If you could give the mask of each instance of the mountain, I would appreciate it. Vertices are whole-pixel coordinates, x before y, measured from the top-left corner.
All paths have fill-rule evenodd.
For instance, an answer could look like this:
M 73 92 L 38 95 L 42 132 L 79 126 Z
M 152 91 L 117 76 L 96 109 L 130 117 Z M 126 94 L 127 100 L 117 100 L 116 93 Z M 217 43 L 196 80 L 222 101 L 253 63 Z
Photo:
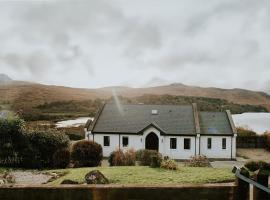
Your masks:
M 241 104 L 259 105 L 267 107 L 270 111 L 270 95 L 263 92 L 259 92 L 255 91 L 241 89 L 235 88 L 237 89 L 225 89 L 210 87 L 209 88 L 194 86 L 189 86 L 179 83 L 175 83 L 169 85 L 153 87 L 143 88 L 115 87 L 109 87 L 98 89 L 101 91 L 109 93 L 109 92 L 114 90 L 117 94 L 126 97 L 133 97 L 140 96 L 144 94 L 162 95 L 166 94 L 176 96 L 202 97 L 224 99 L 230 102 Z
M 133 98 L 137 100 L 132 102 L 147 103 L 157 103 L 161 104 L 166 103 L 172 104 L 177 103 L 183 103 L 198 102 L 198 104 L 203 104 L 204 109 L 218 110 L 224 105 L 229 109 L 234 109 L 235 113 L 253 111 L 270 111 L 270 96 L 266 93 L 241 89 L 223 89 L 211 87 L 207 88 L 194 86 L 189 86 L 179 83 L 177 83 L 161 86 L 141 88 L 134 88 L 121 86 L 92 89 L 72 88 L 68 87 L 22 82 L 12 82 L 12 84 L 4 84 L 0 85 L 0 108 L 5 109 L 9 108 L 12 110 L 17 111 L 23 109 L 28 114 L 32 114 L 33 110 L 44 113 L 51 113 L 54 109 L 54 115 L 65 112 L 66 115 L 74 117 L 74 113 L 80 114 L 85 116 L 86 113 L 95 113 L 100 105 L 102 100 L 96 102 L 95 99 L 108 99 L 115 95 L 121 96 L 125 98 L 129 98 L 130 103 Z
M 9 83 L 13 81 L 10 77 L 4 74 L 0 74 L 0 84 L 5 84 Z

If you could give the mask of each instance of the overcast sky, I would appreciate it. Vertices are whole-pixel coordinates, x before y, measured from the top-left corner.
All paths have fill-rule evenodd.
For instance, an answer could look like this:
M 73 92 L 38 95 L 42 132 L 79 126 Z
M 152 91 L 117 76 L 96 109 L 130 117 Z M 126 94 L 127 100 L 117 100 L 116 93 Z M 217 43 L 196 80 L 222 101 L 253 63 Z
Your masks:
M 115 85 L 140 86 L 165 84 L 175 82 L 193 85 L 232 88 L 238 87 L 256 90 L 270 91 L 270 0 L 189 0 L 185 1 L 177 0 L 113 0 L 59 1 L 55 0 L 47 1 L 17 1 L 0 1 L 0 73 L 5 73 L 14 79 L 40 82 L 41 83 L 90 88 Z

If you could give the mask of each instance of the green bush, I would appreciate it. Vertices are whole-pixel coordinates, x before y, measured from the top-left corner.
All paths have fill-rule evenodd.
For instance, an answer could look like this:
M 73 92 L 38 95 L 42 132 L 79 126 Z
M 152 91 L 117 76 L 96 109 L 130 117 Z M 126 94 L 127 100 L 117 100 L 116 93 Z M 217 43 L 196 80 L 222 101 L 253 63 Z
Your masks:
M 28 133 L 27 136 L 28 137 L 32 147 L 34 149 L 38 152 L 38 156 L 40 164 L 43 167 L 51 167 L 54 165 L 53 162 L 53 156 L 56 151 L 60 149 L 67 148 L 68 148 L 70 142 L 68 136 L 67 136 L 62 132 L 58 131 L 54 129 L 48 129 L 50 130 L 45 130 L 39 131 L 41 130 L 35 130 Z
M 14 118 L 10 118 L 0 119 L 0 165 L 4 166 L 19 167 L 21 162 L 21 153 L 28 147 L 28 143 L 27 138 L 24 133 L 25 126 L 25 122 L 21 119 L 17 117 L 12 117 Z
M 140 162 L 138 163 L 142 166 L 150 166 L 152 161 L 152 157 L 156 156 L 157 157 L 162 157 L 162 155 L 156 151 L 154 150 L 150 150 L 144 149 L 142 150 L 138 150 L 136 153 L 136 159 Z
M 71 153 L 71 157 L 75 167 L 91 167 L 100 166 L 103 157 L 103 153 L 101 145 L 92 141 L 84 140 L 76 142 L 74 145 L 73 145 Z
M 155 154 L 157 155 L 153 155 L 151 158 L 151 162 L 150 166 L 153 168 L 157 168 L 161 166 L 162 158 L 160 154 Z
M 186 162 L 186 165 L 192 167 L 209 167 L 211 166 L 210 162 L 207 158 L 207 157 L 202 155 L 198 155 L 196 156 L 192 156 L 189 161 Z
M 130 149 L 124 152 L 120 149 L 117 150 L 112 152 L 109 157 L 108 161 L 109 161 L 110 166 L 134 166 L 136 161 L 136 154 L 134 150 L 132 149 Z
M 163 160 L 161 163 L 161 168 L 167 169 L 170 170 L 177 170 L 178 166 L 177 168 L 177 163 L 173 160 L 169 159 L 167 160 Z
M 60 149 L 55 152 L 53 156 L 53 164 L 55 168 L 65 168 L 69 165 L 71 156 L 70 153 L 69 149 L 65 148 L 66 149 Z
M 259 169 L 265 170 L 269 170 L 270 172 L 270 163 L 267 163 L 263 161 L 250 161 L 246 163 L 245 166 L 248 169 L 253 172 Z

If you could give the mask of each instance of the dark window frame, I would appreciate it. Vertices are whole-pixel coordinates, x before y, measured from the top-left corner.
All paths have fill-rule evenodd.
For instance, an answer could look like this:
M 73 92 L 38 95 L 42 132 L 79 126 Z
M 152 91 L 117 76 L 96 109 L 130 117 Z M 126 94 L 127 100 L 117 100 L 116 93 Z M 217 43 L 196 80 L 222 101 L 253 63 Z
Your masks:
M 190 150 L 191 148 L 191 138 L 184 138 L 184 150 Z M 186 142 L 187 142 L 187 143 L 186 144 Z
M 123 136 L 122 139 L 122 146 L 124 147 L 128 147 L 129 143 L 129 137 L 127 136 Z M 125 142 L 125 140 L 126 140 L 126 141 Z
M 226 138 L 222 138 L 222 149 L 227 149 L 227 139 Z
M 103 146 L 105 147 L 109 147 L 110 145 L 110 136 L 103 136 Z
M 207 138 L 207 149 L 212 149 L 212 138 Z
M 177 149 L 177 138 L 170 138 L 170 149 L 175 149 L 173 150 Z

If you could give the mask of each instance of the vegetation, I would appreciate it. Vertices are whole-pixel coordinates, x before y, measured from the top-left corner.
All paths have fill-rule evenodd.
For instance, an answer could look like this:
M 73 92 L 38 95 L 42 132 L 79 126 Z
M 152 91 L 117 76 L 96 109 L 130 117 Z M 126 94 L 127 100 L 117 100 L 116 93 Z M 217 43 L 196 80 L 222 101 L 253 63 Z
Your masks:
M 270 163 L 269 163 L 262 161 L 250 161 L 246 163 L 245 166 L 248 169 L 253 172 L 260 169 L 263 170 L 265 170 L 270 171 Z
M 53 155 L 53 166 L 56 168 L 66 168 L 70 163 L 71 158 L 70 151 L 69 149 L 65 148 L 61 149 L 60 149 L 56 151 Z
M 189 167 L 180 167 L 176 170 L 168 170 L 160 168 L 153 168 L 145 166 L 125 166 L 121 167 L 120 166 L 116 167 L 108 167 L 86 168 L 78 168 L 62 170 L 54 170 L 54 172 L 68 173 L 64 176 L 49 184 L 58 186 L 64 179 L 68 179 L 82 183 L 84 180 L 84 176 L 90 171 L 97 169 L 109 179 L 110 183 L 115 184 L 134 184 L 143 185 L 147 184 L 158 185 L 179 184 L 192 183 L 196 184 L 209 183 L 226 182 L 230 182 L 234 180 L 234 175 L 230 169 L 199 168 Z
M 58 131 L 53 129 L 45 130 L 29 130 L 25 128 L 25 122 L 21 119 L 17 117 L 13 117 L 15 118 L 0 119 L 0 166 L 19 167 L 32 168 L 53 167 L 53 154 L 58 150 L 63 148 L 67 148 L 69 144 L 69 140 L 67 136 L 62 133 Z
M 54 129 L 48 129 L 50 130 L 42 131 L 39 130 L 31 131 L 27 134 L 27 138 L 28 137 L 36 159 L 36 163 L 39 163 L 39 166 L 44 167 L 51 167 L 54 165 L 53 161 L 53 157 L 54 153 L 61 149 L 66 148 L 68 148 L 69 144 L 69 138 L 64 134 Z
M 136 154 L 134 150 L 132 149 L 130 149 L 124 152 L 120 149 L 116 149 L 118 150 L 111 152 L 110 156 L 109 157 L 108 161 L 111 167 L 112 166 L 134 166 L 136 161 Z
M 101 163 L 103 157 L 103 153 L 101 145 L 95 142 L 86 140 L 82 140 L 75 143 L 72 148 L 71 155 L 72 160 L 74 164 L 74 167 L 92 167 L 99 166 Z
M 266 143 L 267 149 L 270 150 L 270 132 L 266 132 L 268 133 L 265 133 Z
M 176 162 L 174 160 L 168 159 L 167 160 L 163 160 L 161 163 L 161 168 L 167 169 L 170 170 L 177 170 L 178 167 Z
M 211 165 L 210 166 L 210 161 L 208 160 L 206 156 L 200 155 L 196 155 L 198 156 L 193 156 L 189 159 L 190 160 L 186 162 L 186 165 L 192 167 L 210 167 Z
M 136 160 L 139 161 L 139 165 L 144 166 L 151 166 L 152 158 L 153 157 L 158 157 L 162 158 L 162 155 L 156 151 L 155 150 L 151 150 L 143 149 L 142 150 L 138 150 L 136 153 Z
M 269 111 L 265 107 L 258 105 L 248 105 L 236 104 L 223 99 L 212 98 L 200 97 L 178 96 L 168 95 L 154 95 L 146 94 L 132 99 L 124 98 L 122 98 L 125 102 L 132 103 L 157 104 L 165 104 L 182 105 L 186 104 L 197 103 L 198 107 L 200 111 L 224 111 L 228 109 L 234 114 L 242 113 L 247 112 L 265 112 Z
M 252 137 L 256 137 L 256 132 L 254 132 L 254 131 L 244 127 L 237 127 L 237 133 L 238 135 L 236 136 L 241 137 L 245 137 L 247 136 Z

